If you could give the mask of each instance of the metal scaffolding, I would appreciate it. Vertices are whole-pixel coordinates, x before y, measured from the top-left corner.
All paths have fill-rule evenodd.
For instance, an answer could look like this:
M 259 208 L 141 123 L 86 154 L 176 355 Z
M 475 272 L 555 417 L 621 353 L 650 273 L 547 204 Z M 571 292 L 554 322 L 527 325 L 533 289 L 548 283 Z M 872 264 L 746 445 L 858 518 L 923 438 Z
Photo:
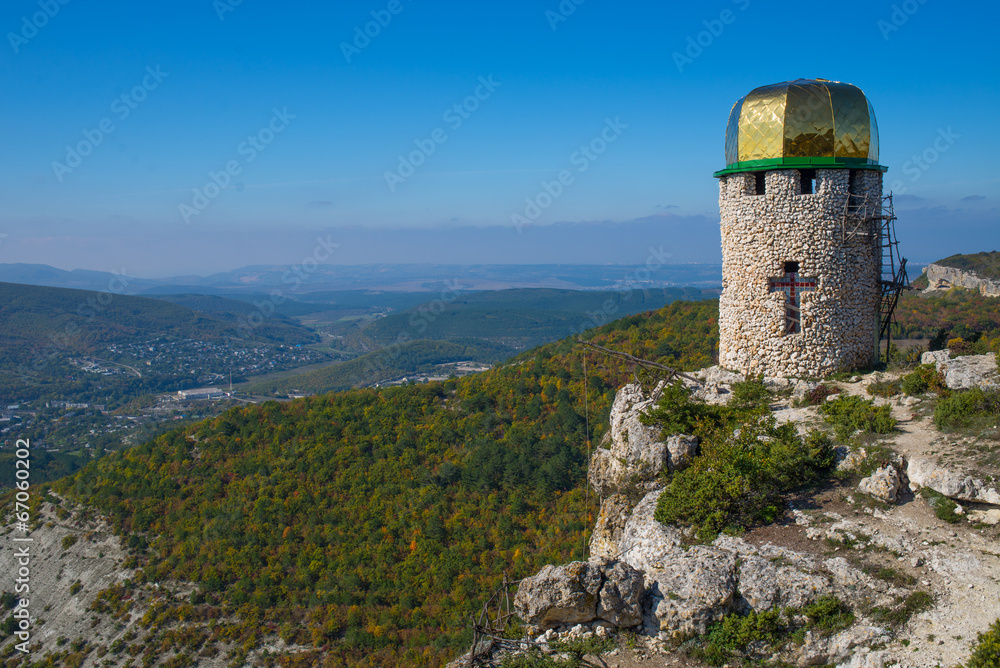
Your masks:
M 881 252 L 881 273 L 880 278 L 881 290 L 879 330 L 879 346 L 884 338 L 887 342 L 887 356 L 891 343 L 891 326 L 895 309 L 902 291 L 911 289 L 906 270 L 907 259 L 900 254 L 895 229 L 896 217 L 894 213 L 892 192 L 882 197 L 878 213 L 876 219 L 879 223 Z
M 887 340 L 887 352 L 891 339 L 891 326 L 894 321 L 894 312 L 902 291 L 910 289 L 906 268 L 907 259 L 900 255 L 898 239 L 895 230 L 895 217 L 892 193 L 883 196 L 872 197 L 849 194 L 842 222 L 842 241 L 847 242 L 856 237 L 866 237 L 879 246 L 880 258 L 880 297 L 877 350 L 881 351 L 881 341 Z

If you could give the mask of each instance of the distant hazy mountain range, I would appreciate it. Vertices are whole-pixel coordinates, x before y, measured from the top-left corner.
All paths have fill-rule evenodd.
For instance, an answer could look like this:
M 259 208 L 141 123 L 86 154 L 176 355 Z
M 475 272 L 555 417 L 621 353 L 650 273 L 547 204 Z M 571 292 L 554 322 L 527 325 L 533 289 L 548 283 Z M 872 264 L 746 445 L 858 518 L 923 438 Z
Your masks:
M 131 295 L 184 293 L 223 294 L 280 290 L 290 298 L 315 292 L 353 290 L 423 292 L 491 290 L 538 287 L 582 290 L 691 286 L 696 287 L 713 287 L 721 285 L 721 264 L 689 264 L 659 265 L 651 263 L 649 267 L 621 265 L 476 265 L 472 266 L 421 264 L 361 265 L 304 265 L 300 266 L 272 265 L 249 266 L 208 276 L 178 276 L 159 279 L 146 279 L 117 275 L 113 273 L 78 269 L 69 271 L 38 264 L 0 264 L 0 282 L 91 290 Z

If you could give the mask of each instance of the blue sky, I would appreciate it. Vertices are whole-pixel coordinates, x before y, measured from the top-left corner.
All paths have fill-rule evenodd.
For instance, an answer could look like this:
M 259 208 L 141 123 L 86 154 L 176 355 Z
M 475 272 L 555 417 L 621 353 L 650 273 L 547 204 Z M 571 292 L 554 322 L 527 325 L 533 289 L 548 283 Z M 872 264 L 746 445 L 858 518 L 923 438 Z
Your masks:
M 152 276 L 220 271 L 248 264 L 294 263 L 311 252 L 320 233 L 351 239 L 331 262 L 524 262 L 639 263 L 652 245 L 665 245 L 676 262 L 719 260 L 717 184 L 711 173 L 722 167 L 725 120 L 734 101 L 756 86 L 802 77 L 854 82 L 868 94 L 878 116 L 887 187 L 897 192 L 903 253 L 918 261 L 1000 247 L 997 168 L 1000 49 L 994 35 L 1000 12 L 994 3 L 892 2 L 790 3 L 747 0 L 683 3 L 552 0 L 473 3 L 424 0 L 351 0 L 343 3 L 186 0 L 150 3 L 7 0 L 0 11 L 1 34 L 0 262 L 33 262 Z M 538 212 L 534 226 L 561 225 L 588 243 L 552 244 L 557 236 L 511 222 L 547 189 L 558 194 Z M 606 150 L 586 157 L 578 150 L 604 134 Z M 572 183 L 554 185 L 563 169 L 573 170 Z

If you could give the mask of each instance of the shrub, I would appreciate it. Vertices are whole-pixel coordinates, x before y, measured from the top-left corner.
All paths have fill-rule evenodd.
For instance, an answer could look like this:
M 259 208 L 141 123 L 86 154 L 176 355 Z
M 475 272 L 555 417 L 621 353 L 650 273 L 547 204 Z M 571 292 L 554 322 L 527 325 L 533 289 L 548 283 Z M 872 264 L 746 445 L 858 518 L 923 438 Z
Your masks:
M 835 386 L 826 384 L 820 384 L 813 389 L 805 393 L 801 404 L 812 406 L 820 405 L 824 403 L 828 397 L 840 393 L 840 389 Z
M 827 595 L 799 610 L 792 609 L 752 612 L 748 615 L 730 614 L 712 625 L 698 647 L 692 653 L 695 657 L 716 666 L 732 663 L 733 654 L 766 656 L 774 653 L 808 629 L 822 636 L 831 635 L 847 628 L 854 622 L 854 615 L 847 606 L 834 596 Z M 803 623 L 802 616 L 808 620 Z
M 942 520 L 953 524 L 961 521 L 961 516 L 956 511 L 958 507 L 957 503 L 948 497 L 930 488 L 923 488 L 920 494 L 925 498 L 937 517 Z
M 867 393 L 871 395 L 886 398 L 892 397 L 901 392 L 901 382 L 898 380 L 881 380 L 870 384 L 867 388 Z
M 832 635 L 848 628 L 854 623 L 855 617 L 850 608 L 833 595 L 824 595 L 811 604 L 804 607 L 801 612 L 809 619 L 809 627 L 817 630 L 824 635 Z
M 709 658 L 716 654 L 729 654 L 734 651 L 746 652 L 750 645 L 760 643 L 773 647 L 782 636 L 786 635 L 791 623 L 776 609 L 771 610 L 742 616 L 735 614 L 727 615 L 711 629 L 706 639 L 706 648 L 714 646 L 719 651 L 715 652 L 709 651 Z
M 998 619 L 983 633 L 978 634 L 977 643 L 968 662 L 964 668 L 1000 668 L 1000 619 Z
M 63 550 L 67 549 L 73 545 L 78 541 L 78 537 L 75 535 L 66 535 L 61 541 L 61 545 Z
M 944 350 L 947 345 L 947 340 L 948 332 L 946 328 L 940 328 L 935 336 L 930 341 L 928 345 L 928 351 L 937 351 Z
M 949 340 L 947 347 L 952 358 L 967 355 L 979 355 L 989 353 L 991 348 L 989 339 L 984 337 L 982 332 L 974 332 L 967 327 L 960 325 L 954 330 L 958 332 L 960 327 L 963 327 L 962 336 Z
M 692 434 L 703 436 L 724 425 L 738 423 L 748 415 L 768 405 L 770 398 L 770 394 L 760 379 L 752 379 L 732 384 L 732 397 L 727 405 L 710 405 L 694 398 L 687 389 L 679 381 L 664 388 L 655 408 L 640 416 L 642 424 L 661 426 L 661 436 L 665 438 L 677 434 Z
M 904 376 L 901 380 L 901 388 L 903 392 L 909 396 L 916 396 L 929 391 L 933 391 L 941 393 L 946 391 L 946 387 L 944 378 L 942 374 L 938 372 L 933 364 L 928 364 L 919 366 L 912 372 Z
M 835 432 L 840 439 L 847 440 L 856 430 L 868 433 L 885 434 L 891 433 L 895 428 L 896 422 L 891 416 L 891 410 L 889 406 L 876 406 L 872 400 L 866 400 L 856 396 L 843 396 L 824 404 L 819 409 L 825 420 L 833 426 Z
M 781 513 L 781 493 L 814 481 L 833 467 L 834 457 L 831 439 L 816 431 L 803 440 L 792 423 L 779 426 L 769 412 L 762 409 L 742 423 L 718 428 L 702 440 L 700 455 L 693 460 L 690 467 L 673 475 L 659 499 L 655 518 L 662 523 L 684 522 L 694 527 L 699 540 L 710 541 L 723 531 L 736 532 L 753 524 L 773 522 Z
M 762 378 L 752 378 L 750 379 L 732 384 L 731 389 L 732 396 L 728 406 L 729 410 L 744 410 L 767 405 L 769 404 L 771 396 L 769 392 L 763 383 Z
M 694 434 L 698 429 L 700 423 L 715 424 L 722 420 L 722 407 L 709 405 L 695 400 L 681 383 L 678 381 L 663 388 L 661 395 L 656 407 L 641 415 L 640 419 L 643 424 L 661 426 L 661 436 L 666 437 L 678 434 Z
M 1000 416 L 1000 391 L 995 390 L 985 391 L 979 388 L 975 388 L 955 393 L 941 400 L 935 408 L 934 417 L 935 425 L 940 429 L 952 428 L 959 429 L 973 426 L 979 421 Z
M 871 616 L 874 621 L 899 627 L 905 625 L 913 615 L 926 610 L 933 606 L 934 600 L 929 593 L 922 591 L 915 591 L 904 597 L 896 597 L 894 608 L 881 606 L 871 609 Z

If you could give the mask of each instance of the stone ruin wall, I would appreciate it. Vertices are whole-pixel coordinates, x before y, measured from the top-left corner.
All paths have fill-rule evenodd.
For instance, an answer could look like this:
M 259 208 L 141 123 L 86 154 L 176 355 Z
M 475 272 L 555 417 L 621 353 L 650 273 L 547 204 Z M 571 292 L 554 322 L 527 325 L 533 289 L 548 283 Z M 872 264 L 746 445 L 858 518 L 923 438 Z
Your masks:
M 875 170 L 817 169 L 814 194 L 801 194 L 801 176 L 797 169 L 767 171 L 765 195 L 757 196 L 754 173 L 739 173 L 720 177 L 720 202 L 723 260 L 723 290 L 720 300 L 720 365 L 733 371 L 777 377 L 824 377 L 836 371 L 867 367 L 874 363 L 880 301 L 881 254 L 878 222 L 867 222 L 859 230 L 869 234 L 844 235 L 843 227 L 850 186 L 853 204 L 863 198 L 870 204 L 869 215 L 881 204 L 882 174 Z M 770 280 L 783 276 L 785 261 L 800 262 L 799 277 L 818 279 L 817 289 L 800 295 L 802 325 L 800 333 L 785 334 L 785 294 L 771 291 Z M 847 222 L 848 233 L 866 216 L 855 216 Z

